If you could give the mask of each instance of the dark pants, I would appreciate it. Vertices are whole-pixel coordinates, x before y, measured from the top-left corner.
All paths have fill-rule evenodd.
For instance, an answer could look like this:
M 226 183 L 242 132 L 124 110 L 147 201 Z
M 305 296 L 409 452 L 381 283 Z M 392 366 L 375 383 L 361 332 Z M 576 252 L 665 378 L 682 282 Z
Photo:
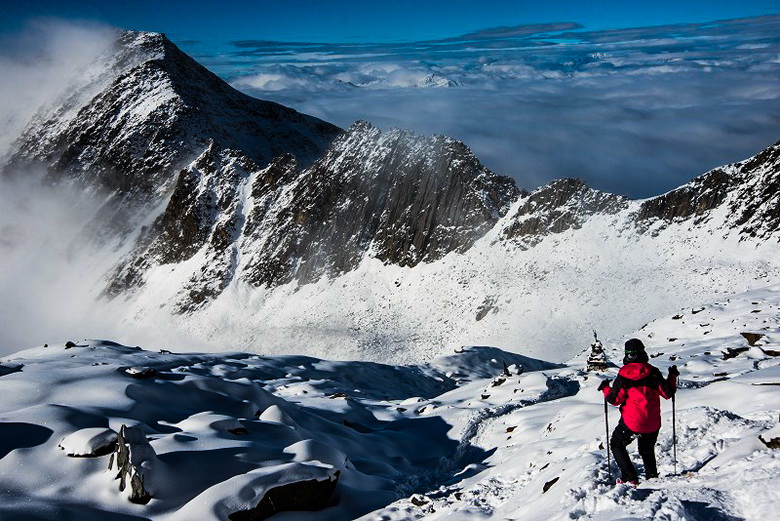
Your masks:
M 657 477 L 657 467 L 654 449 L 658 436 L 658 431 L 647 433 L 636 433 L 627 428 L 621 419 L 613 432 L 610 444 L 616 461 L 621 471 L 621 477 L 623 481 L 638 481 L 637 471 L 632 463 L 626 447 L 635 439 L 638 438 L 638 451 L 643 461 L 646 478 L 650 478 Z

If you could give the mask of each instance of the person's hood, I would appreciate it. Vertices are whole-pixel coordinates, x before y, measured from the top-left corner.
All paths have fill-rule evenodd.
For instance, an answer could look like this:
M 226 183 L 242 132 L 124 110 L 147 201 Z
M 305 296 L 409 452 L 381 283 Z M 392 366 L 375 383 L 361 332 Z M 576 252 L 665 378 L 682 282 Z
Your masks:
M 650 376 L 652 370 L 652 366 L 646 363 L 636 362 L 624 365 L 619 374 L 628 379 L 633 380 L 638 380 Z

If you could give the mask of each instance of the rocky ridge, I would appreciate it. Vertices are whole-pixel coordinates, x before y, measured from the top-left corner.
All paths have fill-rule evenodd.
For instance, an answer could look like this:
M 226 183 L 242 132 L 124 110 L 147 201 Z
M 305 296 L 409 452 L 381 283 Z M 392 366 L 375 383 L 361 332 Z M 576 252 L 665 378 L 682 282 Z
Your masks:
M 465 251 L 504 215 L 519 192 L 512 181 L 488 171 L 463 144 L 441 136 L 423 137 L 397 130 L 384 133 L 362 121 L 352 126 L 311 167 L 301 169 L 294 157 L 285 154 L 264 169 L 239 152 L 220 150 L 212 146 L 180 173 L 168 206 L 140 242 L 134 254 L 118 268 L 107 291 L 113 296 L 143 285 L 145 271 L 156 265 L 181 263 L 199 255 L 177 305 L 178 311 L 190 311 L 219 295 L 235 277 L 254 286 L 277 286 L 294 280 L 306 284 L 324 276 L 333 277 L 356 268 L 366 256 L 405 267 L 435 261 L 449 253 Z
M 694 230 L 705 225 L 719 233 L 764 241 L 776 235 L 780 227 L 780 143 L 772 146 L 750 159 L 714 170 L 667 194 L 639 202 L 595 190 L 576 179 L 556 180 L 529 193 L 518 189 L 512 180 L 487 170 L 464 144 L 442 136 L 420 136 L 400 130 L 383 131 L 359 121 L 347 131 L 279 105 L 244 96 L 186 55 L 161 34 L 124 32 L 118 38 L 116 47 L 85 73 L 68 97 L 43 110 L 21 137 L 4 171 L 9 176 L 25 169 L 45 168 L 49 183 L 67 179 L 107 195 L 90 228 L 90 235 L 130 238 L 128 251 L 109 275 L 105 294 L 111 297 L 141 293 L 151 271 L 164 267 L 178 270 L 173 311 L 180 313 L 196 312 L 215 300 L 235 281 L 253 288 L 272 288 L 291 283 L 302 285 L 352 272 L 368 259 L 407 268 L 437 261 L 452 253 L 465 253 L 487 234 L 510 249 L 532 249 L 549 236 L 582 229 L 592 218 L 612 217 L 622 233 L 653 236 L 675 224 Z M 144 228 L 133 217 L 148 216 Z
M 102 227 L 110 214 L 113 224 L 127 232 L 127 225 L 135 214 L 147 211 L 168 195 L 180 169 L 197 157 L 206 147 L 241 150 L 243 154 L 263 166 L 282 153 L 291 153 L 307 164 L 315 160 L 341 131 L 333 125 L 272 102 L 257 100 L 237 91 L 180 50 L 162 34 L 125 31 L 119 35 L 113 47 L 72 85 L 65 97 L 42 109 L 16 142 L 4 170 L 5 175 L 14 175 L 21 171 L 44 170 L 48 182 L 55 183 L 66 179 L 109 196 L 109 202 L 99 215 Z

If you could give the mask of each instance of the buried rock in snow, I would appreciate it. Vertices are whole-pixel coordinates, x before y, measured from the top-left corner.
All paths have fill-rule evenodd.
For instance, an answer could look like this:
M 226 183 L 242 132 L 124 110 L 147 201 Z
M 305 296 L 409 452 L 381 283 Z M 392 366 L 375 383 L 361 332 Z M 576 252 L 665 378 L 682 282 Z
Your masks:
M 741 332 L 740 335 L 747 341 L 749 346 L 755 346 L 758 341 L 765 336 L 764 334 L 747 332 Z
M 780 425 L 776 425 L 776 426 L 763 433 L 758 436 L 759 440 L 767 447 L 771 449 L 780 449 Z
M 99 428 L 86 428 L 75 432 L 63 438 L 58 445 L 70 457 L 89 458 L 103 456 L 115 452 L 117 445 L 118 434 L 111 429 L 98 427 Z
M 115 478 L 120 480 L 119 488 L 120 492 L 124 492 L 129 481 L 130 488 L 128 498 L 132 503 L 145 504 L 151 500 L 152 495 L 148 488 L 149 476 L 156 458 L 156 454 L 143 433 L 139 428 L 122 425 L 118 435 L 116 449 L 109 462 L 109 470 L 113 470 L 116 463 L 117 474 Z
M 340 470 L 330 465 L 316 461 L 294 462 L 260 467 L 243 474 L 236 475 L 205 490 L 182 507 L 177 513 L 177 519 L 203 519 L 203 505 L 213 505 L 213 513 L 217 519 L 236 521 L 257 521 L 265 519 L 281 511 L 314 511 L 328 507 L 333 493 L 339 481 Z M 306 456 L 301 452 L 300 457 Z
M 297 481 L 271 488 L 265 493 L 259 503 L 252 509 L 232 513 L 227 517 L 232 521 L 260 521 L 268 518 L 279 512 L 290 511 L 314 511 L 321 510 L 327 507 L 338 482 L 340 472 L 336 470 L 328 479 L 313 479 Z

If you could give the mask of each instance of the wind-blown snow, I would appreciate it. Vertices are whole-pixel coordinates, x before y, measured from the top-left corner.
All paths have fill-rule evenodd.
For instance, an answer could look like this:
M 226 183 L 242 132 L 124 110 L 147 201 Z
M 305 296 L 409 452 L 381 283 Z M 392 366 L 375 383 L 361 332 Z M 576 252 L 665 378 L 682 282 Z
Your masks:
M 37 347 L 3 359 L 0 368 L 0 518 L 17 519 L 223 519 L 238 509 L 251 508 L 270 487 L 295 481 L 340 478 L 334 494 L 324 511 L 280 514 L 275 518 L 304 520 L 511 519 L 654 519 L 671 521 L 697 519 L 770 519 L 779 498 L 780 453 L 765 443 L 780 443 L 780 394 L 780 285 L 676 311 L 630 334 L 645 341 L 653 363 L 665 372 L 674 363 L 682 370 L 676 405 L 677 461 L 673 460 L 671 403 L 663 403 L 663 425 L 657 448 L 661 478 L 641 482 L 638 488 L 613 484 L 606 466 L 603 399 L 596 388 L 602 377 L 615 377 L 617 366 L 602 375 L 584 372 L 586 352 L 561 365 L 548 363 L 493 348 L 471 346 L 419 366 L 392 366 L 366 362 L 334 362 L 299 356 L 267 357 L 246 353 L 213 354 L 154 352 L 97 340 Z M 123 424 L 141 429 L 152 447 L 146 483 L 153 497 L 147 505 L 130 504 L 108 467 L 109 456 L 82 457 L 112 440 Z M 619 364 L 625 337 L 605 340 L 609 360 Z M 617 410 L 609 411 L 610 427 L 617 424 Z M 757 333 L 750 342 L 740 333 Z

